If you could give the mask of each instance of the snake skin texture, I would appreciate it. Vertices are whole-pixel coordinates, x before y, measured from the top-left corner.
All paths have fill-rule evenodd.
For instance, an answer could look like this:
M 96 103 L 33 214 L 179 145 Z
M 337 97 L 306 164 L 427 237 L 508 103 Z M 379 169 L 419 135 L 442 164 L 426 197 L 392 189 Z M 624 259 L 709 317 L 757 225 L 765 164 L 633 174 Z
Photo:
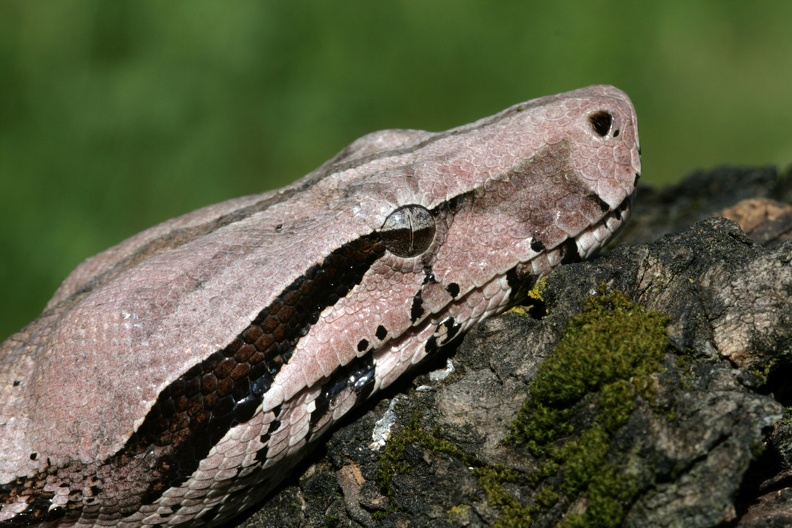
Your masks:
M 324 433 L 349 410 L 464 333 L 472 325 L 517 303 L 527 289 L 556 265 L 593 256 L 629 217 L 641 163 L 636 118 L 630 99 L 615 87 L 594 86 L 519 104 L 490 117 L 442 133 L 393 129 L 364 136 L 313 172 L 285 188 L 210 206 L 151 228 L 84 262 L 66 279 L 39 318 L 0 345 L 0 527 L 34 526 L 119 527 L 213 526 L 230 519 L 271 492 Z

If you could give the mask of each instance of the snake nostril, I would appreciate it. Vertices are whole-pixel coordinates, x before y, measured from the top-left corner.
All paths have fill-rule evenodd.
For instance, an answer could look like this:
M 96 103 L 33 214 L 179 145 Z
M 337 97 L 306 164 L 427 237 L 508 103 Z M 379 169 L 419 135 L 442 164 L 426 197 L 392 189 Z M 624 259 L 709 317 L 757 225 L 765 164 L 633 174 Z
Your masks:
M 609 112 L 602 110 L 590 114 L 589 121 L 594 131 L 601 137 L 605 137 L 610 132 L 613 121 L 613 117 Z

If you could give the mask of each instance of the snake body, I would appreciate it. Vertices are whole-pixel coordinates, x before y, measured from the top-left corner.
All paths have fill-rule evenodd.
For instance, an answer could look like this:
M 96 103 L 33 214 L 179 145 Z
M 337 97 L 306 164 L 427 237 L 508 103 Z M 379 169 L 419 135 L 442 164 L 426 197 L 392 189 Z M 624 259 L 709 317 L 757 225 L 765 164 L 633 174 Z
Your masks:
M 216 204 L 156 226 L 86 261 L 66 279 L 40 317 L 1 345 L 0 363 L 0 526 L 212 526 L 227 520 L 272 491 L 316 440 L 349 410 L 458 337 L 473 324 L 516 303 L 525 289 L 559 263 L 592 256 L 628 218 L 640 166 L 635 112 L 626 94 L 610 86 L 594 86 L 523 103 L 468 125 L 440 133 L 406 130 L 381 131 L 361 138 L 313 172 L 284 189 Z

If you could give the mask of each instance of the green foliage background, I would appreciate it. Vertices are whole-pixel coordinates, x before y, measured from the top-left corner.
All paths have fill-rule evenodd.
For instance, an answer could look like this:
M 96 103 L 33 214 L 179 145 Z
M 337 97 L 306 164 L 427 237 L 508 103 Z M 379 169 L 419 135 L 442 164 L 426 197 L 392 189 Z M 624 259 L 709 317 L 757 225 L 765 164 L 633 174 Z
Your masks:
M 360 135 L 381 128 L 445 129 L 487 115 L 519 101 L 597 83 L 613 83 L 631 94 L 640 118 L 645 181 L 655 184 L 674 181 L 692 169 L 722 164 L 788 164 L 792 159 L 792 29 L 792 1 L 551 2 L 446 0 L 356 1 L 50 0 L 2 0 L 0 8 L 0 339 L 35 317 L 64 276 L 83 259 L 155 223 L 212 202 L 276 187 L 303 175 Z

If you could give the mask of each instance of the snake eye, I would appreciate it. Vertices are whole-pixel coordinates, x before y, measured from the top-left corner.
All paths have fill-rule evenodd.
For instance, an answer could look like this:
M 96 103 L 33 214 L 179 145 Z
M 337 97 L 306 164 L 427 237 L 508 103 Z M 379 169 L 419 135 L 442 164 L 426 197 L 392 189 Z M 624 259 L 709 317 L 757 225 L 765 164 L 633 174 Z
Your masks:
M 379 231 L 380 236 L 387 249 L 396 256 L 403 257 L 413 257 L 419 255 L 428 249 L 434 239 L 436 230 L 434 218 L 430 212 L 422 206 L 413 204 L 398 208 L 388 216 Z

